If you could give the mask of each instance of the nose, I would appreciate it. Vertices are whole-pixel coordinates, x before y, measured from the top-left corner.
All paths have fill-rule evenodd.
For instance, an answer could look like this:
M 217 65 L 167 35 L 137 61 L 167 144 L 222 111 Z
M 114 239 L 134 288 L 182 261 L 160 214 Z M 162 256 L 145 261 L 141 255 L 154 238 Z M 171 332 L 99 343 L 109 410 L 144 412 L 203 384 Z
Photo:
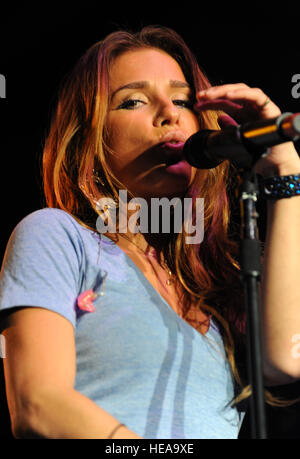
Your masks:
M 166 100 L 161 102 L 157 110 L 157 111 L 154 122 L 155 127 L 160 127 L 166 125 L 176 125 L 178 122 L 180 118 L 180 114 L 179 110 L 174 104 L 171 100 Z

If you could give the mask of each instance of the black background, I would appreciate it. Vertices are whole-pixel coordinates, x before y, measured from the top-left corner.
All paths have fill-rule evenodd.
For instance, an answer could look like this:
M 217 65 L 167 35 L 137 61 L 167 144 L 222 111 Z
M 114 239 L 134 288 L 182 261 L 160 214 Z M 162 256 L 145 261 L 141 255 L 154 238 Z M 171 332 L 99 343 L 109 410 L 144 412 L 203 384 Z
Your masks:
M 124 28 L 134 31 L 147 24 L 159 24 L 173 28 L 182 36 L 197 56 L 200 64 L 213 84 L 220 84 L 244 82 L 250 86 L 259 87 L 285 111 L 300 112 L 300 100 L 292 97 L 292 76 L 300 73 L 299 26 L 296 21 L 299 12 L 293 3 L 286 7 L 280 2 L 273 3 L 272 8 L 266 5 L 241 2 L 234 7 L 211 2 L 211 6 L 181 1 L 174 3 L 153 2 L 105 4 L 101 2 L 51 2 L 38 4 L 25 2 L 18 5 L 1 5 L 0 32 L 0 73 L 6 77 L 6 99 L 0 99 L 1 205 L 1 232 L 0 255 L 2 259 L 8 238 L 15 225 L 27 214 L 41 207 L 43 203 L 40 174 L 40 161 L 44 139 L 49 123 L 49 117 L 60 81 L 89 46 L 105 37 L 110 32 Z M 274 438 L 300 438 L 300 409 L 298 404 L 292 408 L 268 410 L 269 437 Z M 0 400 L 1 422 L 0 437 L 9 438 L 9 424 L 6 420 L 6 407 L 3 392 Z M 278 388 L 284 396 L 300 396 L 299 384 Z M 249 435 L 247 421 L 240 437 Z M 262 227 L 265 216 L 264 210 L 261 215 Z M 299 142 L 295 145 L 299 151 Z

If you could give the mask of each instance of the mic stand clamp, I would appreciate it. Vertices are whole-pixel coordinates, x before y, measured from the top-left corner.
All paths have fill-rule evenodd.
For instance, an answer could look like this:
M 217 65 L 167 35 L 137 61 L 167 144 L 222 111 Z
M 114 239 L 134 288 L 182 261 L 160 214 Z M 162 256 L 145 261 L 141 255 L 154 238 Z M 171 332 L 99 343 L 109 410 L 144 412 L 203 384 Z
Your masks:
M 250 412 L 251 434 L 252 438 L 259 439 L 267 439 L 265 407 L 264 382 L 262 368 L 261 328 L 260 319 L 259 292 L 259 283 L 261 279 L 261 265 L 260 261 L 261 253 L 261 244 L 258 238 L 258 233 L 257 220 L 259 215 L 256 210 L 256 202 L 258 198 L 259 190 L 257 177 L 252 168 L 243 171 L 242 182 L 240 186 L 241 226 L 241 230 L 242 234 L 240 259 L 242 280 L 244 284 L 247 316 L 246 322 L 247 330 L 247 364 L 249 380 L 252 389 L 252 393 L 250 399 Z

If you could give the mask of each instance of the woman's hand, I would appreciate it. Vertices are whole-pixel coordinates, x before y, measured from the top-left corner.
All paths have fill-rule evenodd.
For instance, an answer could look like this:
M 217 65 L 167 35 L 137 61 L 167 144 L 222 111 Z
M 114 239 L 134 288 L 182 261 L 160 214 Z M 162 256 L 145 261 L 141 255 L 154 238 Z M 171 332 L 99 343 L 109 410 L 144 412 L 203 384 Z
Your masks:
M 220 116 L 218 120 L 221 128 L 225 128 L 231 125 L 242 124 L 251 121 L 275 118 L 281 114 L 279 107 L 272 101 L 268 97 L 260 88 L 252 88 L 243 83 L 238 83 L 212 87 L 206 90 L 200 92 L 196 95 L 197 101 L 195 108 L 199 113 L 203 110 L 221 110 L 226 113 Z M 282 175 L 294 174 L 300 172 L 300 159 L 292 141 L 284 143 L 270 148 L 268 156 L 260 159 L 255 166 L 255 171 L 263 176 Z

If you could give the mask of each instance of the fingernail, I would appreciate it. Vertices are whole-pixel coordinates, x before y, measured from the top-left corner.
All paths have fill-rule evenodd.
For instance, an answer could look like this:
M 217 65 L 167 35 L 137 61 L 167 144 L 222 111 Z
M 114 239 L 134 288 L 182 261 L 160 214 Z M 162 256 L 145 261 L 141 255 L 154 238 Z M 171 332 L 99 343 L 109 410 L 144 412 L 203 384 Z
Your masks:
M 207 92 L 206 88 L 205 90 L 202 90 L 197 93 L 196 97 L 200 97 L 204 96 Z

